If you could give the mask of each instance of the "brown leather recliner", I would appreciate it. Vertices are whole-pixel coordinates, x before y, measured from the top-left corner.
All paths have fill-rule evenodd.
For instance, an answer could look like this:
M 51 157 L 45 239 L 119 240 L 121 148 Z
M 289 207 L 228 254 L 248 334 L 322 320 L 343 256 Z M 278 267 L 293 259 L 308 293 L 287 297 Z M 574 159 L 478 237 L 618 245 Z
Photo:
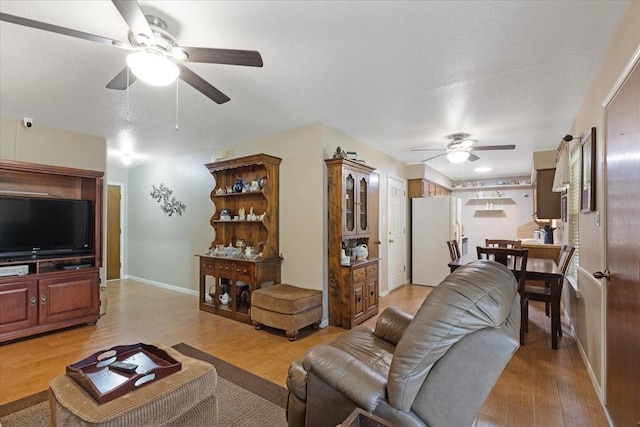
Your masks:
M 289 392 L 287 415 L 289 427 L 337 426 L 357 407 L 377 415 L 398 426 L 465 427 L 471 424 L 506 365 L 519 346 L 520 308 L 518 285 L 513 273 L 497 262 L 479 260 L 456 270 L 431 291 L 414 317 L 389 307 L 379 316 L 375 329 L 362 325 L 351 330 L 329 343 L 313 347 L 303 358 L 295 361 L 290 366 L 287 381 Z

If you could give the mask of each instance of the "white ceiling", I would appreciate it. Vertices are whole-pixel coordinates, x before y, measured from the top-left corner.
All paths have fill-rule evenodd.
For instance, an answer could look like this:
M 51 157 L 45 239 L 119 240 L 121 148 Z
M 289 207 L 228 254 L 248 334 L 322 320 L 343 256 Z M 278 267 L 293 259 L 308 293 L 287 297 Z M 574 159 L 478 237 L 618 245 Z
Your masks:
M 0 22 L 0 114 L 4 117 L 31 117 L 39 124 L 107 137 L 110 162 L 124 151 L 133 150 L 134 166 L 163 157 L 216 149 L 284 130 L 323 122 L 404 162 L 417 163 L 432 154 L 410 151 L 414 148 L 445 148 L 450 133 L 467 132 L 482 145 L 516 144 L 516 151 L 478 151 L 479 161 L 452 166 L 442 157 L 427 163 L 453 179 L 479 177 L 472 169 L 479 166 L 493 166 L 490 176 L 512 176 L 530 173 L 532 151 L 554 149 L 568 131 L 629 1 L 415 1 L 411 2 L 373 1 L 139 1 L 144 12 L 164 18 L 181 46 L 259 50 L 264 60 L 264 68 L 190 63 L 191 68 L 232 99 L 219 106 L 183 82 L 179 84 L 178 128 L 176 132 L 176 85 L 157 89 L 137 81 L 129 90 L 129 120 L 127 120 L 127 92 L 105 89 L 105 85 L 125 66 L 126 50 L 4 22 Z M 126 41 L 128 28 L 110 1 L 1 1 L 0 11 L 119 40 Z

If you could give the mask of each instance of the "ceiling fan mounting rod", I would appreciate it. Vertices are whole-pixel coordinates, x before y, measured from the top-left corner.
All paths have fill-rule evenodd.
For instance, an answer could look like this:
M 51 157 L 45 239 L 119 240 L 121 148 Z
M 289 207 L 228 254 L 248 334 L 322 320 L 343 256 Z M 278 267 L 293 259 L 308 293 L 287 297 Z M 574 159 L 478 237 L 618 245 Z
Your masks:
M 454 141 L 461 141 L 468 138 L 471 135 L 467 133 L 455 133 L 450 135 L 449 136 L 448 134 L 447 139 L 450 139 Z
M 185 60 L 188 56 L 185 52 L 177 47 L 178 45 L 176 40 L 172 34 L 167 31 L 167 26 L 165 21 L 153 15 L 145 15 L 145 17 L 153 34 L 155 39 L 150 39 L 146 34 L 136 34 L 132 31 L 129 32 L 128 38 L 131 44 L 136 47 L 140 47 L 156 49 L 161 52 L 165 53 L 174 58 L 180 60 Z

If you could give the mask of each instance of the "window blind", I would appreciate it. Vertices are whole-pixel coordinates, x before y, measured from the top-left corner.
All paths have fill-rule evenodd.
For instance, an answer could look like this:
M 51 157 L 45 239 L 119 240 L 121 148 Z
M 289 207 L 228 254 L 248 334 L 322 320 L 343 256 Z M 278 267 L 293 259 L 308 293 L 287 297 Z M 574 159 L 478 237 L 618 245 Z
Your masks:
M 570 183 L 568 197 L 568 227 L 569 233 L 568 240 L 568 244 L 575 247 L 573 258 L 568 270 L 567 275 L 572 280 L 574 284 L 577 284 L 577 270 L 579 254 L 579 223 L 580 201 L 580 146 L 578 145 L 577 149 L 573 150 L 570 161 Z

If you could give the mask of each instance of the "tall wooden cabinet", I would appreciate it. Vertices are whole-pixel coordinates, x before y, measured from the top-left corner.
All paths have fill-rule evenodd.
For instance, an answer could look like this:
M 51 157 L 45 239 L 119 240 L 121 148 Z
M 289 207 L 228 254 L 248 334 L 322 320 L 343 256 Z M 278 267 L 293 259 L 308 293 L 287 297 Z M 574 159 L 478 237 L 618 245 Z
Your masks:
M 377 232 L 378 228 L 378 175 L 373 172 L 375 168 L 347 159 L 326 159 L 328 182 L 328 217 L 329 249 L 328 253 L 329 289 L 329 324 L 349 329 L 378 313 L 378 256 L 379 244 Z M 354 247 L 365 244 L 368 248 L 368 259 L 357 260 L 354 253 Z M 349 263 L 341 263 L 341 249 L 351 255 Z
M 208 255 L 200 255 L 200 309 L 251 324 L 250 311 L 250 301 L 251 293 L 265 284 L 280 283 L 280 268 L 282 259 L 279 250 L 279 170 L 281 159 L 263 153 L 244 157 L 216 162 L 205 165 L 215 179 L 215 185 L 210 195 L 214 213 L 210 221 L 215 233 Z M 245 256 L 244 251 L 249 245 L 255 249 L 255 256 Z
M 60 255 L 34 258 L 26 257 L 11 259 L 0 259 L 0 266 L 28 266 L 28 275 L 0 277 L 0 342 L 11 340 L 83 323 L 93 324 L 100 318 L 99 282 L 99 268 L 102 262 L 102 212 L 103 172 L 3 160 L 0 163 L 0 193 L 14 195 L 36 196 L 83 200 L 91 200 L 93 207 L 93 236 L 92 249 L 89 253 L 64 256 Z

